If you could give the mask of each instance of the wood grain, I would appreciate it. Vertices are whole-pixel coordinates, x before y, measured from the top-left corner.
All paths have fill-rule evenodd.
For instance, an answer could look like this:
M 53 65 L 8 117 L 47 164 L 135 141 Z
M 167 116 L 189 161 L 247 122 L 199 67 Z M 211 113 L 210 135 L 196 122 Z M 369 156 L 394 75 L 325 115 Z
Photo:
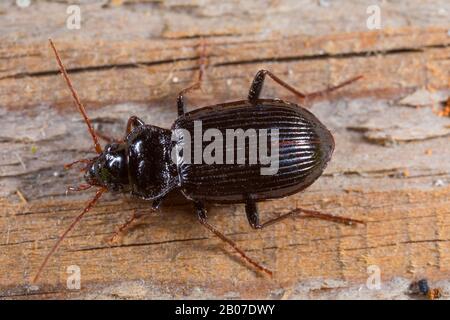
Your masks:
M 115 299 L 184 298 L 407 298 L 407 283 L 422 276 L 449 291 L 450 266 L 450 119 L 439 115 L 450 93 L 449 5 L 447 1 L 381 3 L 383 28 L 377 31 L 366 30 L 367 3 L 359 1 L 322 2 L 310 1 L 273 1 L 217 4 L 206 0 L 202 5 L 188 1 L 125 1 L 120 7 L 98 1 L 82 4 L 82 29 L 66 30 L 65 25 L 67 3 L 40 1 L 23 10 L 8 2 L 0 4 L 0 206 L 0 298 L 111 298 Z M 306 93 L 317 90 L 363 73 L 364 79 L 309 107 L 330 128 L 336 139 L 336 151 L 327 172 L 307 191 L 287 198 L 260 204 L 263 221 L 300 206 L 368 221 L 366 226 L 349 227 L 311 219 L 291 219 L 257 232 L 249 228 L 242 205 L 209 205 L 209 221 L 238 243 L 248 254 L 275 272 L 271 279 L 248 267 L 232 250 L 198 225 L 190 204 L 175 194 L 156 215 L 148 211 L 149 203 L 110 193 L 82 221 L 52 258 L 37 285 L 32 285 L 30 280 L 57 237 L 81 210 L 93 193 L 65 194 L 66 186 L 79 183 L 83 178 L 76 170 L 65 171 L 62 164 L 92 155 L 91 141 L 60 75 L 46 40 L 52 36 L 98 131 L 121 138 L 127 118 L 134 113 L 153 124 L 169 128 L 176 116 L 175 96 L 193 80 L 197 71 L 200 37 L 206 42 L 208 65 L 202 91 L 189 96 L 190 110 L 207 104 L 244 98 L 256 71 L 265 67 Z M 119 225 L 126 221 L 135 209 L 149 213 L 113 244 L 107 241 Z M 73 265 L 81 267 L 81 290 L 66 289 L 67 267 Z M 382 289 L 367 289 L 368 267 L 375 265 L 381 270 Z M 268 81 L 263 95 L 296 101 L 287 91 Z

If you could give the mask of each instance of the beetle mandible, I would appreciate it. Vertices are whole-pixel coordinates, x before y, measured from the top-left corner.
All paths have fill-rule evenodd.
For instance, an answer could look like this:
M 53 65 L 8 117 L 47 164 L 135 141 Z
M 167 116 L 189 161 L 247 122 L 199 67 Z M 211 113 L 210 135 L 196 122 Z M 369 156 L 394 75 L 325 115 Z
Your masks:
M 253 229 L 260 229 L 297 214 L 348 224 L 365 223 L 359 220 L 340 217 L 311 210 L 299 208 L 264 223 L 260 222 L 257 206 L 258 201 L 284 197 L 301 191 L 309 186 L 321 175 L 330 159 L 334 149 L 334 140 L 331 133 L 311 112 L 296 104 L 277 99 L 261 99 L 260 95 L 266 75 L 303 100 L 313 99 L 345 86 L 363 77 L 356 77 L 328 89 L 307 94 L 303 94 L 267 70 L 258 71 L 252 82 L 247 99 L 204 107 L 190 112 L 185 111 L 184 94 L 200 87 L 200 83 L 203 72 L 201 67 L 198 81 L 180 92 L 177 99 L 178 117 L 170 130 L 146 124 L 136 116 L 131 116 L 127 122 L 125 138 L 121 141 L 108 144 L 102 149 L 82 103 L 74 89 L 53 42 L 49 40 L 61 72 L 86 123 L 93 140 L 97 156 L 91 159 L 78 160 L 68 166 L 81 162 L 86 164 L 84 177 L 87 183 L 71 189 L 77 191 L 99 187 L 94 197 L 61 236 L 44 260 L 33 281 L 36 281 L 50 257 L 56 250 L 63 239 L 94 205 L 105 191 L 128 192 L 139 198 L 152 201 L 152 208 L 158 208 L 165 196 L 172 190 L 179 189 L 186 198 L 192 201 L 199 222 L 210 231 L 227 243 L 245 260 L 258 269 L 270 275 L 271 271 L 250 258 L 233 242 L 208 222 L 204 203 L 243 203 L 249 224 Z M 172 151 L 174 147 L 185 146 L 188 142 L 181 138 L 173 139 L 173 133 L 181 129 L 193 134 L 195 121 L 201 121 L 204 130 L 214 128 L 222 132 L 228 129 L 247 129 L 256 128 L 268 130 L 277 129 L 278 135 L 278 171 L 271 175 L 263 175 L 259 173 L 262 167 L 261 163 L 251 164 L 195 164 L 185 161 L 186 154 L 177 154 L 177 158 L 173 162 Z

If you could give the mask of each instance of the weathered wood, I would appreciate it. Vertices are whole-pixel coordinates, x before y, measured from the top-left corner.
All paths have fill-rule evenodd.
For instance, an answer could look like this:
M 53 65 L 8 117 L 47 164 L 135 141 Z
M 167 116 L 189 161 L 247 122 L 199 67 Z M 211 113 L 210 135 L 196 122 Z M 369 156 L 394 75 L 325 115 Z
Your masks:
M 367 4 L 357 1 L 323 2 L 321 7 L 316 1 L 277 1 L 261 7 L 260 2 L 245 2 L 239 11 L 235 2 L 220 7 L 212 2 L 199 6 L 190 1 L 125 1 L 124 6 L 102 6 L 101 2 L 82 5 L 83 19 L 81 31 L 65 30 L 66 4 L 41 1 L 24 10 L 2 2 L 0 9 L 0 206 L 0 297 L 79 298 L 338 298 L 342 297 L 405 298 L 408 281 L 424 276 L 449 291 L 450 266 L 450 147 L 450 119 L 439 115 L 450 89 L 449 4 L 445 0 L 423 5 L 419 0 L 382 4 L 383 30 L 368 31 L 365 24 Z M 234 240 L 254 258 L 276 272 L 271 280 L 247 266 L 226 246 L 197 224 L 190 205 L 176 194 L 157 215 L 150 213 L 113 244 L 106 241 L 135 209 L 146 210 L 148 203 L 114 195 L 107 196 L 87 215 L 52 258 L 35 288 L 30 282 L 44 256 L 92 194 L 65 194 L 65 188 L 83 180 L 76 170 L 64 171 L 63 164 L 91 154 L 91 141 L 72 102 L 47 43 L 47 37 L 53 37 L 77 89 L 99 131 L 121 137 L 127 118 L 134 113 L 153 124 L 169 128 L 176 116 L 175 98 L 178 91 L 193 81 L 197 66 L 199 36 L 206 37 L 208 62 L 203 91 L 188 97 L 190 108 L 246 96 L 251 79 L 259 68 L 269 69 L 304 92 L 320 89 L 361 73 L 365 78 L 309 108 L 331 129 L 336 139 L 336 152 L 324 176 L 305 192 L 259 206 L 264 220 L 300 206 L 366 220 L 367 226 L 349 227 L 316 220 L 290 219 L 265 230 L 255 231 L 248 226 L 242 205 L 208 207 L 210 221 Z M 80 265 L 82 290 L 73 292 L 66 288 L 67 266 Z M 380 268 L 383 283 L 382 290 L 369 290 L 365 286 L 371 264 Z M 290 93 L 268 81 L 263 95 L 296 100 Z

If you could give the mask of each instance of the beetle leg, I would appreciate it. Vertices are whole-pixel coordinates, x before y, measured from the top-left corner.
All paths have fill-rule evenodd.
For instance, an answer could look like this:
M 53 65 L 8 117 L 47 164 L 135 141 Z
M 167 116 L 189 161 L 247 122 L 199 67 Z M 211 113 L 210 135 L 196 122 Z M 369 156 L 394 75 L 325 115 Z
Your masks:
M 153 200 L 152 205 L 152 210 L 158 210 L 163 200 L 163 197 L 159 197 L 161 198 L 155 198 L 157 199 Z
M 206 46 L 203 39 L 202 38 L 201 44 L 202 50 L 200 51 L 199 62 L 199 70 L 198 77 L 195 83 L 194 83 L 188 87 L 180 91 L 177 100 L 178 116 L 181 116 L 186 113 L 186 109 L 184 99 L 184 95 L 194 90 L 200 89 L 206 65 Z
M 334 91 L 350 84 L 359 80 L 363 78 L 363 74 L 358 76 L 354 77 L 340 83 L 334 86 L 329 87 L 325 89 L 309 93 L 305 96 L 305 99 L 310 100 L 312 100 L 316 98 L 325 96 Z
M 362 78 L 364 76 L 358 76 L 350 79 L 339 84 L 335 86 L 330 87 L 326 89 L 306 94 L 300 92 L 279 78 L 269 71 L 263 69 L 258 71 L 254 78 L 250 88 L 248 96 L 248 100 L 253 104 L 255 104 L 259 98 L 261 93 L 266 75 L 273 79 L 277 83 L 291 92 L 303 100 L 317 98 L 315 97 L 323 96 L 329 93 L 352 83 Z
M 263 227 L 260 223 L 259 215 L 255 200 L 247 200 L 246 204 L 245 205 L 245 209 L 248 221 L 251 227 L 255 229 L 260 229 Z
M 135 209 L 133 213 L 133 214 L 125 223 L 118 227 L 117 231 L 113 234 L 113 236 L 109 238 L 108 242 L 113 242 L 118 235 L 124 232 L 124 230 L 130 226 L 134 221 L 140 218 L 146 214 L 142 213 L 138 213 Z
M 347 225 L 362 224 L 366 224 L 366 222 L 361 220 L 354 219 L 337 216 L 330 214 L 324 213 L 317 211 L 300 208 L 297 208 L 289 212 L 278 217 L 272 219 L 260 225 L 259 228 L 263 228 L 276 223 L 290 217 L 297 216 L 315 218 L 319 219 L 326 220 Z
M 246 255 L 244 251 L 239 248 L 235 242 L 228 238 L 213 226 L 207 222 L 206 210 L 205 209 L 203 203 L 196 201 L 195 200 L 194 205 L 198 218 L 199 222 L 207 229 L 214 234 L 220 239 L 228 244 L 246 261 L 261 271 L 266 273 L 271 276 L 272 272 L 266 268 L 262 266 L 252 259 Z
M 136 116 L 132 116 L 128 119 L 126 129 L 126 136 L 131 132 L 133 128 L 145 125 L 144 121 L 139 118 Z
M 263 69 L 258 71 L 254 78 L 249 90 L 248 99 L 252 104 L 255 104 L 259 98 L 263 87 L 266 74 L 270 77 L 276 82 L 299 97 L 303 99 L 307 96 L 306 95 L 298 91 L 294 88 L 276 76 L 268 70 Z
M 144 121 L 139 118 L 136 116 L 132 116 L 128 119 L 126 127 L 125 138 L 122 140 L 107 136 L 102 133 L 95 131 L 96 135 L 104 140 L 109 143 L 119 143 L 123 142 L 128 134 L 136 127 L 140 126 L 145 125 Z
M 133 223 L 134 221 L 139 219 L 145 215 L 145 212 L 139 212 L 136 210 L 134 210 L 132 217 L 119 227 L 115 233 L 109 240 L 109 242 L 111 242 L 121 233 Z M 161 197 L 154 200 L 151 207 L 151 210 L 154 211 L 158 210 L 162 202 L 163 198 L 164 197 Z

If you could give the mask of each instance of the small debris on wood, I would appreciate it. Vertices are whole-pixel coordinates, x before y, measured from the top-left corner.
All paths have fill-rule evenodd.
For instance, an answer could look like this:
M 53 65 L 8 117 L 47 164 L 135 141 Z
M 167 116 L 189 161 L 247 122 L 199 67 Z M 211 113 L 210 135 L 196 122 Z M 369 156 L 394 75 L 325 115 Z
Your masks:
M 427 279 L 420 279 L 420 280 L 412 282 L 409 287 L 409 294 L 413 296 L 425 296 L 430 300 L 434 300 L 438 299 L 442 297 L 442 289 L 438 288 L 430 288 Z
M 20 199 L 24 204 L 28 204 L 28 201 L 21 191 L 18 189 L 17 188 L 16 193 Z
M 17 159 L 21 165 L 24 171 L 28 170 L 27 169 L 27 168 L 21 156 L 16 152 L 14 153 Z
M 444 180 L 440 179 L 439 179 L 435 181 L 434 181 L 433 185 L 437 187 L 441 187 L 446 185 L 445 184 Z
M 450 117 L 450 97 L 449 97 L 446 102 L 442 110 L 443 111 L 441 111 L 437 114 L 444 117 Z
M 102 6 L 103 8 L 112 7 L 118 7 L 124 4 L 125 2 L 125 0 L 107 0 Z

